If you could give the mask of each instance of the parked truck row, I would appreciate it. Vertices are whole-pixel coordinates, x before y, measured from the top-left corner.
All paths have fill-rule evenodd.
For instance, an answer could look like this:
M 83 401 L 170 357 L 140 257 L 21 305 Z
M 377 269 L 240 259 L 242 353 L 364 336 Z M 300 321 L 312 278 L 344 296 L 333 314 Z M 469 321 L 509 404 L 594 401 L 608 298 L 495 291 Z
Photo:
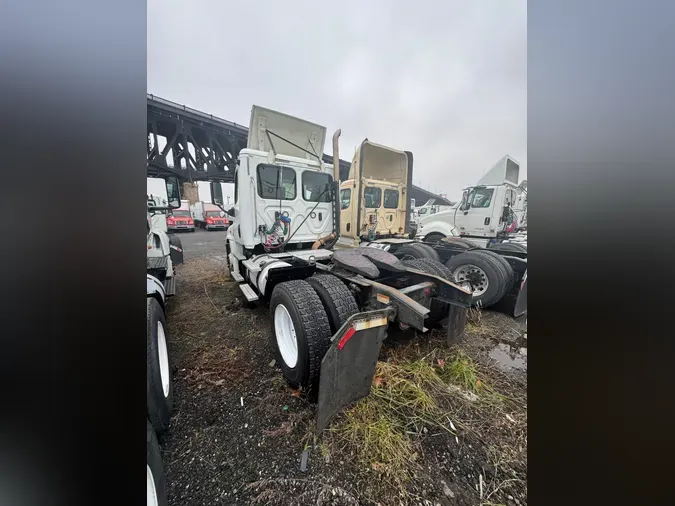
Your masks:
M 146 506 L 164 506 L 168 505 L 166 484 L 158 437 L 168 429 L 173 406 L 173 390 L 172 373 L 166 317 L 166 308 L 167 300 L 176 293 L 176 266 L 183 263 L 183 250 L 179 237 L 167 235 L 167 225 L 173 212 L 181 208 L 178 180 L 174 177 L 165 178 L 167 199 L 148 195 L 146 261 L 146 393 L 147 397 L 146 444 Z
M 488 306 L 512 296 L 512 312 L 516 317 L 526 313 L 527 253 L 484 249 L 453 235 L 430 244 L 410 236 L 409 190 L 412 185 L 413 153 L 394 149 L 364 140 L 355 152 L 347 180 L 339 181 L 339 129 L 333 137 L 334 166 L 326 165 L 316 153 L 323 153 L 326 134 L 325 127 L 254 105 L 251 116 L 247 148 L 240 151 L 235 177 L 235 204 L 227 213 L 234 217 L 225 245 L 229 272 L 249 302 L 264 301 L 269 304 L 272 323 L 272 343 L 285 378 L 292 386 L 305 388 L 317 396 L 317 430 L 321 430 L 344 405 L 369 394 L 377 357 L 389 323 L 424 332 L 437 325 L 445 326 L 449 341 L 462 334 L 467 309 L 472 305 Z M 211 183 L 212 202 L 222 208 L 223 201 L 220 183 Z
M 227 230 L 230 224 L 230 221 L 225 212 L 217 206 L 211 203 L 206 203 L 200 201 L 190 206 L 190 214 L 196 226 L 203 228 L 208 231 L 215 230 Z

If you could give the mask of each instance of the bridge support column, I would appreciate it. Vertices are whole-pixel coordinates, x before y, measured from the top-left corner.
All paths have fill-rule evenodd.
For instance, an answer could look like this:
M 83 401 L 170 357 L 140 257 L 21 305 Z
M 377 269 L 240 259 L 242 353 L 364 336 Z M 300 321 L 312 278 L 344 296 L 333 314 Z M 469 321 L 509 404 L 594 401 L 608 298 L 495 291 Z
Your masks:
M 199 201 L 199 197 L 198 184 L 195 182 L 186 182 L 182 184 L 181 198 L 184 200 L 188 200 L 191 206 L 192 205 Z

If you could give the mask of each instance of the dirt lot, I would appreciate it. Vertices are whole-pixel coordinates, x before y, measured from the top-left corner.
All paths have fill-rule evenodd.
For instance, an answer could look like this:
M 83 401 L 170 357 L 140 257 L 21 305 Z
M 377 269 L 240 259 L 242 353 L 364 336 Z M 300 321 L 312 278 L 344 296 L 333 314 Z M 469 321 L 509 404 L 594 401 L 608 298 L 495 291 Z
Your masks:
M 301 393 L 289 389 L 273 359 L 270 322 L 267 307 L 247 308 L 237 286 L 226 274 L 224 256 L 225 233 L 200 231 L 181 235 L 187 260 L 178 272 L 178 294 L 170 303 L 168 314 L 174 375 L 175 411 L 170 432 L 161 440 L 171 505 L 262 504 L 336 504 L 527 505 L 527 424 L 526 395 L 527 341 L 523 326 L 501 314 L 485 311 L 471 315 L 467 339 L 454 349 L 448 349 L 437 330 L 425 336 L 392 331 L 384 345 L 371 396 L 345 411 L 318 438 L 313 435 L 314 408 Z M 307 454 L 306 471 L 300 470 L 303 452 Z

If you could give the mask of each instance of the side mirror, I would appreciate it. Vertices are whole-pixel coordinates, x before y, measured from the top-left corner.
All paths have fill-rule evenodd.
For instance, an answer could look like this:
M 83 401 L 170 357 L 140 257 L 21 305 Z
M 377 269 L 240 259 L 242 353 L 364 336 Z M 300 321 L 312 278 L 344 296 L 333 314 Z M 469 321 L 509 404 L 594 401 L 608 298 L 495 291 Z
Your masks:
M 211 182 L 210 185 L 211 199 L 211 203 L 218 206 L 222 208 L 224 204 L 223 194 L 222 187 L 220 182 Z
M 179 181 L 176 176 L 168 176 L 164 179 L 165 181 L 166 190 L 167 196 L 167 207 L 174 209 L 181 207 L 181 201 Z

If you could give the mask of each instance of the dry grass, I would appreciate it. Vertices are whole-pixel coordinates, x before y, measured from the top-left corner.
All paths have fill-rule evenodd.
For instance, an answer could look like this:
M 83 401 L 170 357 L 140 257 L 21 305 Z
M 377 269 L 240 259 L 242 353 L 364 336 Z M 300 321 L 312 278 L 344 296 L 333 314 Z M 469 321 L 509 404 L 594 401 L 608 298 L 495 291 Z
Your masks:
M 180 297 L 172 301 L 170 325 L 174 343 L 177 345 L 176 353 L 181 353 L 182 349 L 190 349 L 190 354 L 185 361 L 190 365 L 187 378 L 219 385 L 224 381 L 238 381 L 249 377 L 251 373 L 247 368 L 246 351 L 239 347 L 228 348 L 223 346 L 214 346 L 214 340 L 219 340 L 224 329 L 227 325 L 226 315 L 228 307 L 221 305 L 232 297 L 223 297 L 230 293 L 232 281 L 222 264 L 209 259 L 197 259 L 178 267 L 178 278 Z
M 375 494 L 395 494 L 404 503 L 410 499 L 408 485 L 421 471 L 420 440 L 431 431 L 476 438 L 479 442 L 487 437 L 492 441 L 503 438 L 503 444 L 491 444 L 486 448 L 495 464 L 512 479 L 511 464 L 522 462 L 526 448 L 526 415 L 514 413 L 514 409 L 523 410 L 518 400 L 498 392 L 481 366 L 463 351 L 436 348 L 425 356 L 405 357 L 393 352 L 391 362 L 379 362 L 370 395 L 345 412 L 329 429 L 328 443 L 321 448 L 324 453 L 353 453 L 359 464 L 377 475 Z M 485 496 L 507 488 L 503 483 L 485 483 Z

